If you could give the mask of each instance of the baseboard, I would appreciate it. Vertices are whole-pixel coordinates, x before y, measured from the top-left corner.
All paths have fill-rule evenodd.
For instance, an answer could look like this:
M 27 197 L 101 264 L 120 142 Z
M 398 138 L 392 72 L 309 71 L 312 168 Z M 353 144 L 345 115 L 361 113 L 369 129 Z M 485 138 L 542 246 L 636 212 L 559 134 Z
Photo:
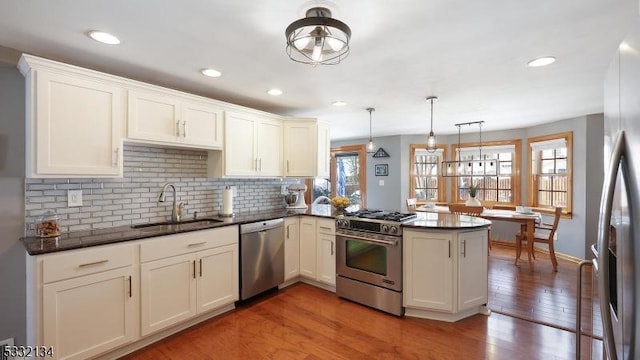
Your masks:
M 556 257 L 577 264 L 584 260 L 584 259 L 579 258 L 556 251 L 555 253 Z M 515 250 L 515 242 L 506 240 L 495 239 L 490 241 L 492 242 L 490 243 L 506 247 L 511 247 Z M 537 247 L 535 247 L 533 251 L 548 255 L 549 255 L 548 249 Z

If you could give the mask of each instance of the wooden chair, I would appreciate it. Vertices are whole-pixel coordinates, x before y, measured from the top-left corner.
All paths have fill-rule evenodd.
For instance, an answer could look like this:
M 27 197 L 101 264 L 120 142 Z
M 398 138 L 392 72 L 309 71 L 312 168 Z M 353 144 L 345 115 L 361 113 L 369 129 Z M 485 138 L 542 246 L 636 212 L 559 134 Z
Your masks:
M 416 211 L 417 199 L 415 198 L 408 198 L 407 200 L 406 198 L 407 209 L 409 213 L 415 213 Z
M 449 210 L 451 214 L 458 214 L 476 216 L 480 216 L 484 210 L 484 206 L 469 206 L 462 204 L 449 204 Z M 488 231 L 488 244 L 490 250 L 491 248 L 491 229 L 489 226 Z
M 543 243 L 547 244 L 554 271 L 557 271 L 557 261 L 554 250 L 554 236 L 558 226 L 562 211 L 562 207 L 556 207 L 554 219 L 552 224 L 544 223 L 535 226 L 533 242 Z M 526 245 L 527 243 L 526 229 L 521 228 L 521 230 L 516 236 L 516 255 L 519 260 L 521 252 L 522 242 L 524 241 Z M 535 251 L 529 247 L 528 251 L 532 251 L 532 255 L 535 259 Z

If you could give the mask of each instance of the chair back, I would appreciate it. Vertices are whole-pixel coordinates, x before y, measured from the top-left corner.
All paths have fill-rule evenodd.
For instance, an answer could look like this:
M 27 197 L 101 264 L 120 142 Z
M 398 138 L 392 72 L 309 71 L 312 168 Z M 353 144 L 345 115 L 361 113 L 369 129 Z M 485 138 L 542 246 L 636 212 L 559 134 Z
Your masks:
M 555 233 L 558 227 L 560 218 L 561 217 L 562 209 L 561 207 L 556 207 L 555 210 L 554 220 L 550 232 L 549 236 L 549 240 L 552 241 Z
M 416 212 L 417 199 L 415 198 L 408 198 L 407 200 L 406 198 L 407 209 L 409 213 L 412 213 Z
M 462 204 L 449 204 L 449 210 L 451 214 L 458 214 L 476 216 L 480 216 L 484 209 L 483 206 L 469 206 Z

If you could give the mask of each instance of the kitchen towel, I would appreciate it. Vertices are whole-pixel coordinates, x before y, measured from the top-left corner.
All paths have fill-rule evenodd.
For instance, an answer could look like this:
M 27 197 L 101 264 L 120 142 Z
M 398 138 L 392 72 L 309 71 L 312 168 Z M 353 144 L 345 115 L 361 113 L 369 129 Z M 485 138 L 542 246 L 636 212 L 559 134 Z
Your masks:
M 229 216 L 233 215 L 233 188 L 232 190 L 230 186 L 227 186 L 223 191 L 223 198 L 222 215 L 225 216 Z

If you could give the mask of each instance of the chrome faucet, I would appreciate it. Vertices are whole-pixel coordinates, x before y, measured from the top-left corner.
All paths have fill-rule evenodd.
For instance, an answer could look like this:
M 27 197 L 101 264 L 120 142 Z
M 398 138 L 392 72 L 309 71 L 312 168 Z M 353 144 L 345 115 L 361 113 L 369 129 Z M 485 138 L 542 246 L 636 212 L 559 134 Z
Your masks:
M 170 183 L 167 183 L 163 185 L 159 198 L 158 202 L 165 202 L 166 198 L 165 194 L 167 187 L 172 187 L 173 197 L 172 212 L 171 217 L 171 221 L 175 222 L 179 222 L 181 219 L 181 211 L 184 204 L 181 202 L 178 206 L 176 203 L 177 200 L 176 189 L 174 185 Z

